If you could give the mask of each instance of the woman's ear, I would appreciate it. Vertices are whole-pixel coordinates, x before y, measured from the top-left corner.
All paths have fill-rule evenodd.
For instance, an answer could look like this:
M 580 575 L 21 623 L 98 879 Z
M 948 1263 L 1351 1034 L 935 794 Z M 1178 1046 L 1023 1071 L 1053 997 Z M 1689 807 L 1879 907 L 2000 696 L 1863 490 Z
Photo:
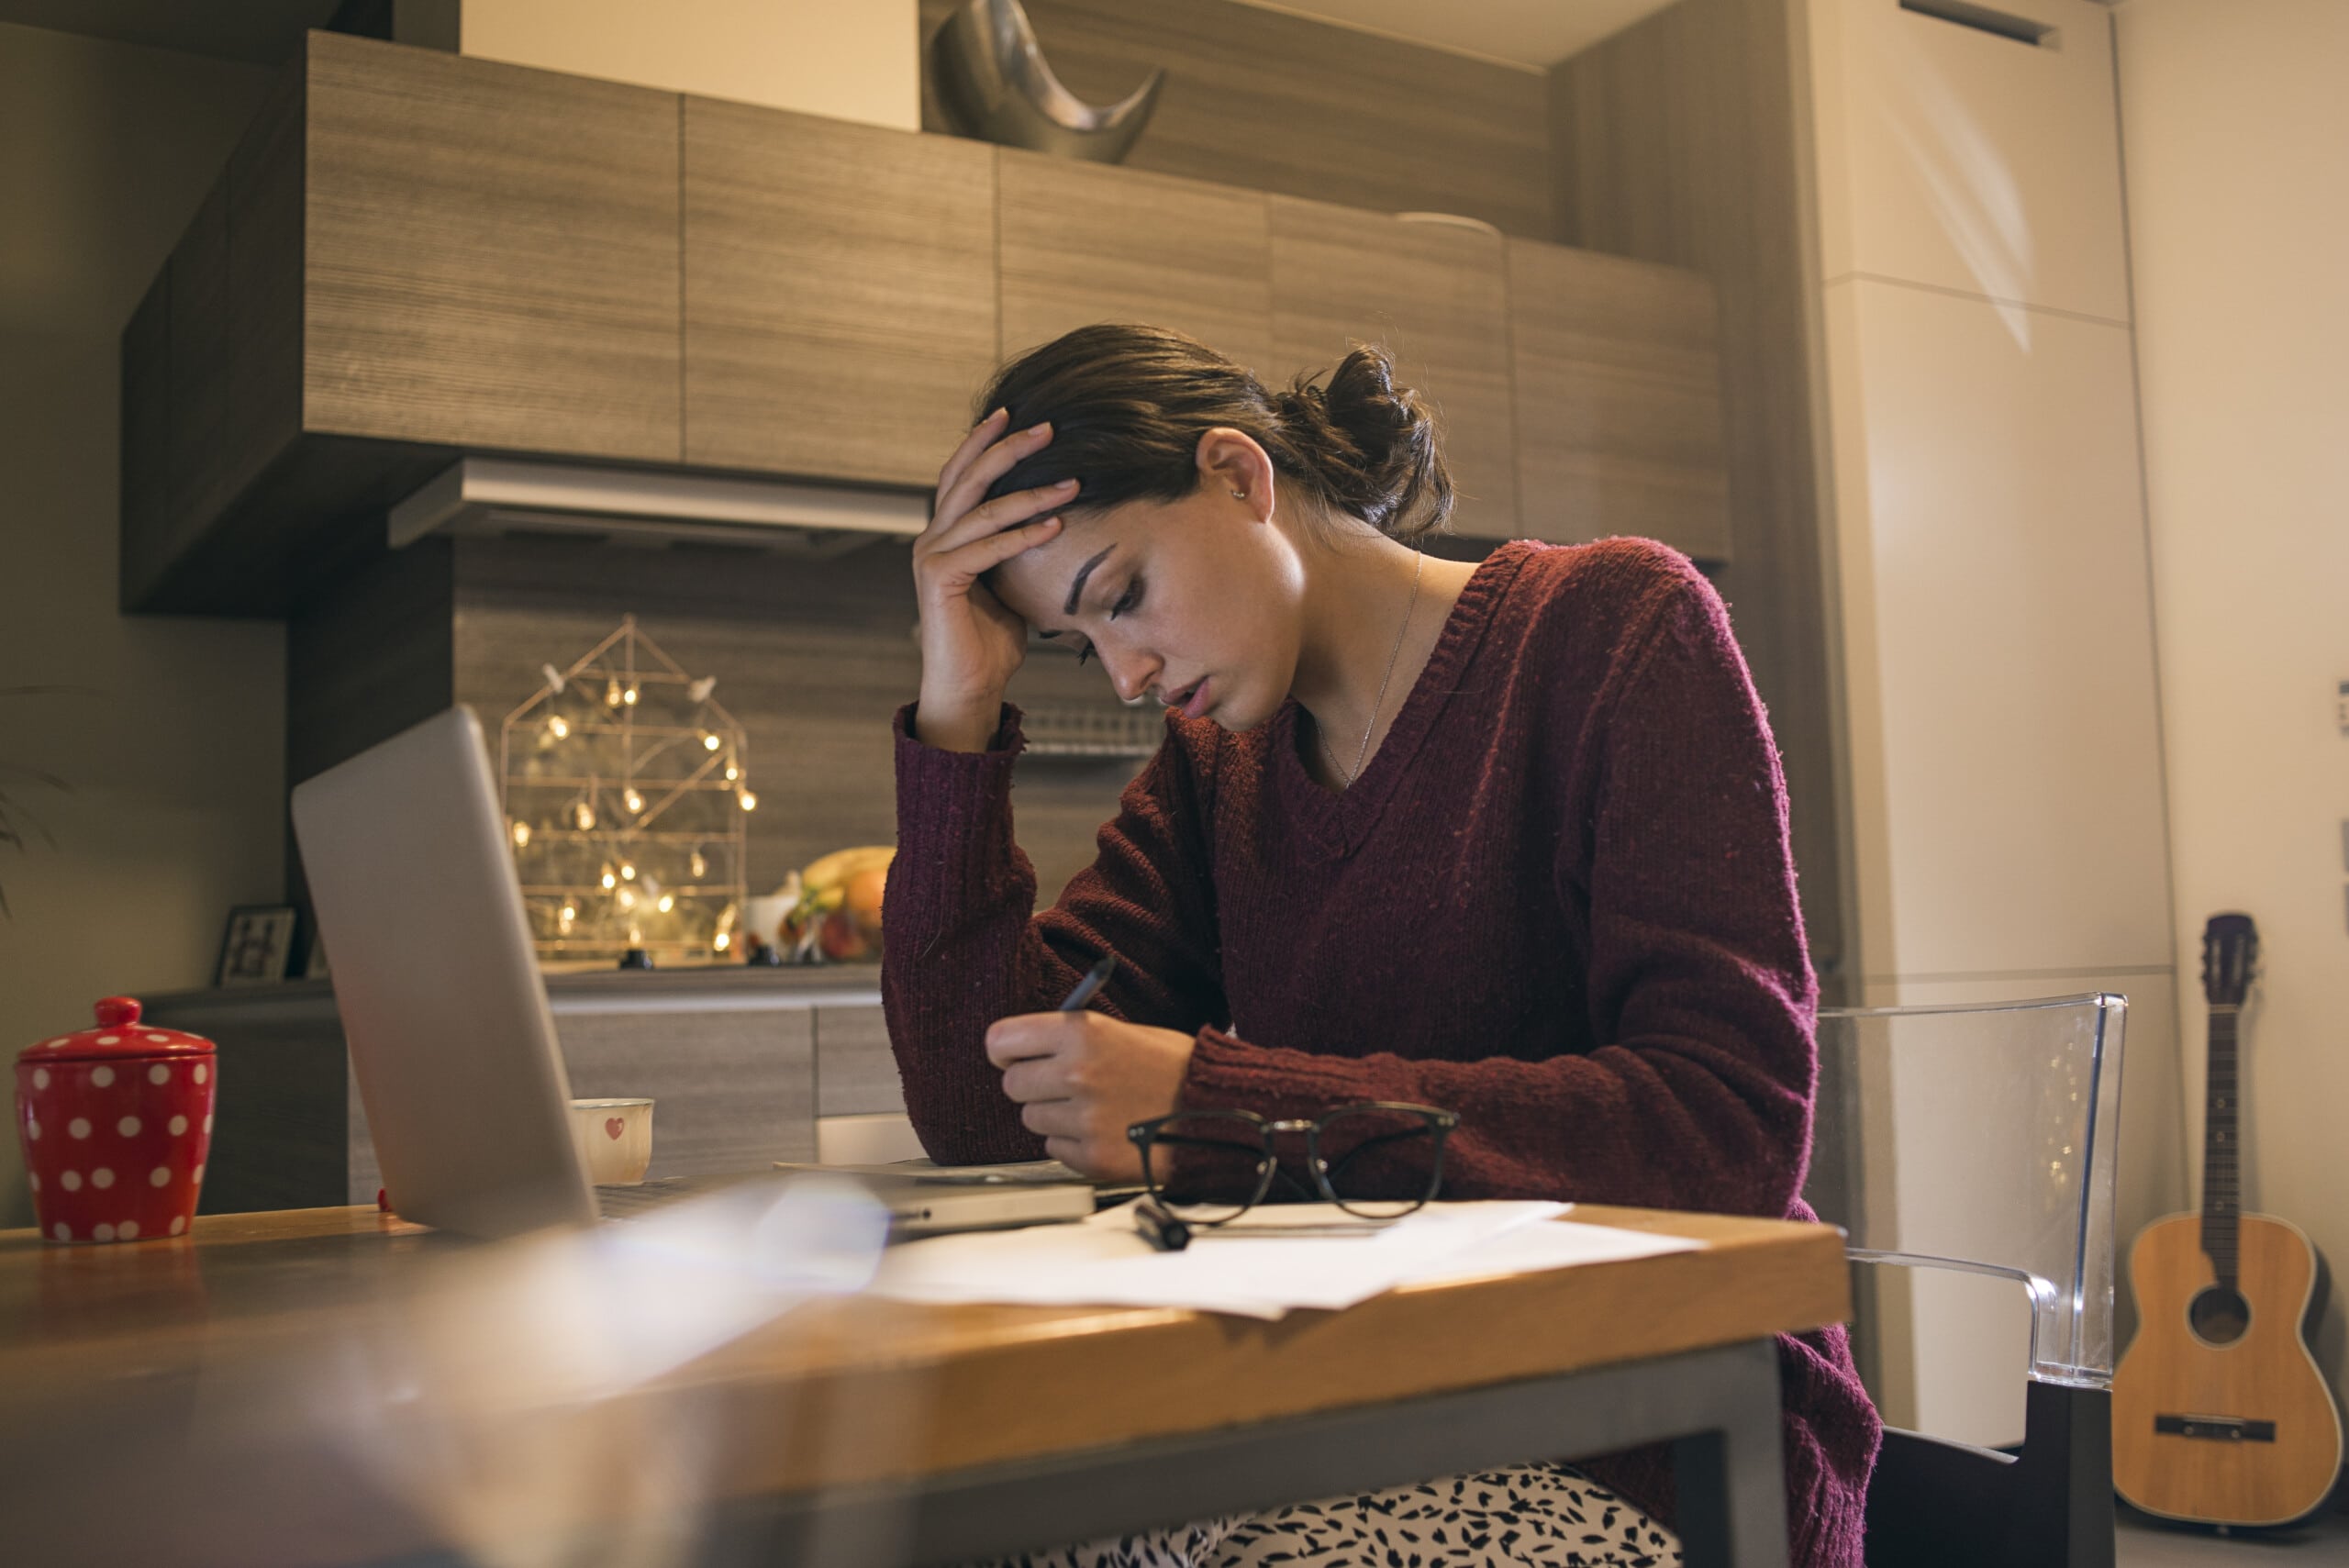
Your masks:
M 1258 521 L 1269 521 L 1274 514 L 1275 497 L 1274 466 L 1261 445 L 1244 432 L 1227 427 L 1213 427 L 1202 434 L 1195 452 L 1200 484 L 1209 496 L 1234 500 L 1245 506 Z

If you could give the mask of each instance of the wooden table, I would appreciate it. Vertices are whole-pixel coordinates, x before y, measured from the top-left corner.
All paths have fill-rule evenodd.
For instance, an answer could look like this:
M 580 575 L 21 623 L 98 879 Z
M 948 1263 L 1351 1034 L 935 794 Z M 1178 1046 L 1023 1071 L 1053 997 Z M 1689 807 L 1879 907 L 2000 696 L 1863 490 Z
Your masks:
M 398 1561 L 890 1563 L 952 1561 L 1523 1461 L 1673 1440 L 1689 1566 L 1785 1562 L 1775 1335 L 1845 1318 L 1848 1281 L 1839 1233 L 1824 1226 L 1583 1207 L 1574 1218 L 1699 1240 L 1700 1250 L 1538 1274 L 1397 1291 L 1342 1312 L 1300 1312 L 1272 1323 L 1174 1310 L 915 1306 L 853 1297 L 812 1301 L 674 1367 L 596 1386 L 607 1352 L 543 1271 L 492 1299 L 442 1296 L 427 1313 L 416 1280 L 478 1281 L 519 1253 L 473 1247 L 358 1207 L 207 1218 L 181 1240 L 58 1248 L 28 1230 L 0 1233 L 0 1509 L 12 1562 L 52 1563 L 340 1564 Z M 518 1370 L 535 1360 L 581 1375 L 551 1385 Z

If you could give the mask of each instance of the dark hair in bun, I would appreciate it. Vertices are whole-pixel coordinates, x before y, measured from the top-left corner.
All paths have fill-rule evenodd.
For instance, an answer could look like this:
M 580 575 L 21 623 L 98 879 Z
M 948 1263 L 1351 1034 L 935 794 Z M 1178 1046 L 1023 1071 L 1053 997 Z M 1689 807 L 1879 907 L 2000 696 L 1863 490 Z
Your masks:
M 990 497 L 1076 477 L 1082 509 L 1106 509 L 1136 499 L 1176 501 L 1197 487 L 1196 450 L 1202 433 L 1219 425 L 1244 431 L 1264 449 L 1278 473 L 1330 506 L 1362 518 L 1396 539 L 1409 543 L 1443 528 L 1454 496 L 1431 409 L 1413 390 L 1397 384 L 1392 361 L 1379 346 L 1356 345 L 1322 385 L 1309 373 L 1272 393 L 1251 373 L 1195 339 L 1171 330 L 1139 325 L 1097 325 L 1079 328 L 1019 358 L 1000 370 L 976 406 L 980 415 L 1005 406 L 1012 430 L 1051 420 L 1054 439 L 989 487 Z

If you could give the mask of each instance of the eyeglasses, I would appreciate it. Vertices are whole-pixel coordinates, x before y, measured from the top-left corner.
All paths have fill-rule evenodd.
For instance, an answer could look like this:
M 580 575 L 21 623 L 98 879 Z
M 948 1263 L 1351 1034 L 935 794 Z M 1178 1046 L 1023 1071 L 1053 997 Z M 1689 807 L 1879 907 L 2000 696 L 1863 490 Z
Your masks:
M 1161 1220 L 1159 1246 L 1178 1249 L 1192 1230 L 1226 1224 L 1279 1190 L 1279 1201 L 1328 1201 L 1355 1218 L 1386 1221 L 1412 1212 L 1432 1200 L 1441 1185 L 1445 1140 L 1458 1124 L 1458 1114 L 1430 1106 L 1397 1102 L 1361 1102 L 1339 1106 L 1314 1120 L 1272 1120 L 1245 1110 L 1180 1112 L 1131 1125 L 1127 1135 L 1140 1151 L 1150 1211 Z M 1275 1136 L 1303 1134 L 1306 1179 L 1284 1163 L 1275 1147 Z

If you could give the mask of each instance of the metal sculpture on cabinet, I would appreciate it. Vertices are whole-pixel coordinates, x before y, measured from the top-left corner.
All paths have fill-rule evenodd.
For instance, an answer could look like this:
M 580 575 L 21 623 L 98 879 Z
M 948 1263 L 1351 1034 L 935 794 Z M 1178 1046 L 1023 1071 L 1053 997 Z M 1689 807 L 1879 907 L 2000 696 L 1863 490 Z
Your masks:
M 1109 163 L 1122 162 L 1149 121 L 1166 74 L 1161 68 L 1125 99 L 1104 108 L 1090 106 L 1064 88 L 1045 60 L 1019 0 L 968 0 L 940 27 L 929 44 L 927 62 L 937 103 L 957 132 L 965 136 L 1045 153 Z

